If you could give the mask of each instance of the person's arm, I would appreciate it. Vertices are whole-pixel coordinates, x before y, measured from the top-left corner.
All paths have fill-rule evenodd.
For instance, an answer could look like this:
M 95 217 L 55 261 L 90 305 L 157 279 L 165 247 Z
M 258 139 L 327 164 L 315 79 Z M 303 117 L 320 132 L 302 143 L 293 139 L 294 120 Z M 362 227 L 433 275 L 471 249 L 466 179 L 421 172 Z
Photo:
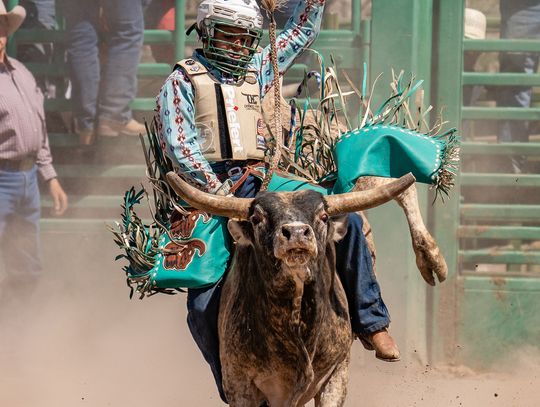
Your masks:
M 175 70 L 168 78 L 164 84 L 157 98 L 158 125 L 160 141 L 165 152 L 179 169 L 179 173 L 187 177 L 206 192 L 216 193 L 221 186 L 220 182 L 202 153 L 196 139 L 197 133 L 195 119 L 194 90 L 187 76 L 181 70 Z
M 37 124 L 41 130 L 42 133 L 40 150 L 38 152 L 36 163 L 39 172 L 48 187 L 49 193 L 53 201 L 53 210 L 55 215 L 61 215 L 68 209 L 68 198 L 57 178 L 57 174 L 52 164 L 52 156 L 50 150 L 46 127 L 45 116 L 43 106 L 43 96 L 39 88 L 36 83 L 34 96 L 37 100 L 38 112 L 36 120 L 40 120 Z
M 277 38 L 278 64 L 280 75 L 283 75 L 301 53 L 310 46 L 319 34 L 322 18 L 325 0 L 306 0 L 299 3 L 283 30 Z M 261 91 L 261 98 L 265 95 L 272 85 L 273 78 L 274 76 L 270 60 L 270 44 L 259 53 L 254 56 L 254 65 L 259 68 L 259 72 Z

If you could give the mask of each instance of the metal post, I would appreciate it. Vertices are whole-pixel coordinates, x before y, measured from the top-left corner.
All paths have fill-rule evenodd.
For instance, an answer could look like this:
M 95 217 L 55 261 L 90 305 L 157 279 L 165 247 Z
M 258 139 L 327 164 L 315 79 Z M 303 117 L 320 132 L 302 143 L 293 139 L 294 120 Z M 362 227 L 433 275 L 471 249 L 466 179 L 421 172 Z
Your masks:
M 176 61 L 178 61 L 185 58 L 185 47 L 186 39 L 185 30 L 186 32 L 185 24 L 185 20 L 186 0 L 175 0 L 175 30 L 174 34 L 175 50 L 175 55 Z
M 354 32 L 355 36 L 359 35 L 361 32 L 361 0 L 353 0 L 352 5 L 352 31 Z
M 456 183 L 450 195 L 443 205 L 438 201 L 435 206 L 436 215 L 434 219 L 435 238 L 445 257 L 448 267 L 448 275 L 447 280 L 433 295 L 434 312 L 433 319 L 433 331 L 432 354 L 435 361 L 450 361 L 455 357 L 457 340 L 456 324 L 458 300 L 458 250 L 457 221 L 459 217 L 459 210 L 460 186 L 459 177 L 456 177 Z M 434 35 L 435 39 L 433 64 L 434 80 L 438 87 L 433 94 L 434 105 L 444 109 L 445 119 L 455 126 L 459 126 L 461 121 L 462 88 L 461 83 L 462 77 L 464 2 L 458 1 L 436 0 L 434 16 Z
M 11 56 L 16 56 L 17 45 L 14 36 L 11 36 L 8 41 L 7 48 L 7 54 Z M 7 4 L 6 6 L 8 11 L 9 11 L 18 4 L 18 0 L 7 0 Z
M 403 213 L 398 207 L 385 206 L 369 211 L 369 218 L 374 230 L 374 236 L 378 251 L 378 267 L 381 283 L 384 287 L 384 298 L 388 298 L 393 321 L 392 330 L 404 349 L 408 350 L 409 354 L 402 354 L 426 363 L 428 359 L 427 332 L 427 288 L 416 267 L 415 255 L 409 243 L 404 244 L 404 239 L 407 239 L 408 229 Z M 388 97 L 392 71 L 398 73 L 403 69 L 407 78 L 414 74 L 416 78 L 424 80 L 425 104 L 429 104 L 429 98 L 431 78 L 432 0 L 401 0 L 399 6 L 389 7 L 389 2 L 373 2 L 372 7 L 371 36 L 371 57 L 370 76 L 372 81 L 383 73 L 374 91 L 374 108 Z M 427 187 L 418 185 L 418 194 L 420 207 L 426 219 L 428 201 Z

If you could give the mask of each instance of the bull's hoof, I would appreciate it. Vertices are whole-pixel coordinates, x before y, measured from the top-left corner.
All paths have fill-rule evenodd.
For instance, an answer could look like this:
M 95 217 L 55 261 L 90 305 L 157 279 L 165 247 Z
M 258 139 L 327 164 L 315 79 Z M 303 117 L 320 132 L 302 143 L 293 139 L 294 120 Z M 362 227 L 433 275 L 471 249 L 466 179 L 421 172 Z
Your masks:
M 416 264 L 422 276 L 427 283 L 432 286 L 436 286 L 435 275 L 440 283 L 443 282 L 447 276 L 448 270 L 446 262 L 444 258 L 440 253 L 438 249 L 430 251 L 416 251 Z

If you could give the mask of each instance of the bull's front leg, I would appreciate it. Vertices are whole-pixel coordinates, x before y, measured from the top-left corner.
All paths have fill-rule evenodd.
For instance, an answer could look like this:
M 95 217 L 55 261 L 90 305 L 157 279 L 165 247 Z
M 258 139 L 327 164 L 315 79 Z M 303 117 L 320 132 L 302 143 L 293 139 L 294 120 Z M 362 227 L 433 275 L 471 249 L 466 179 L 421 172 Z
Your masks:
M 407 219 L 411 236 L 413 249 L 415 253 L 417 266 L 422 276 L 427 283 L 433 286 L 435 285 L 435 275 L 440 283 L 445 280 L 447 275 L 447 267 L 446 262 L 439 249 L 434 239 L 426 228 L 420 211 L 416 189 L 415 185 L 413 185 L 395 199 L 403 210 Z M 362 177 L 356 183 L 355 190 L 367 190 L 387 183 L 393 180 L 389 178 L 377 177 Z
M 345 402 L 347 391 L 347 387 L 349 375 L 349 367 L 350 355 L 348 355 L 335 369 L 327 381 L 323 386 L 315 398 L 315 407 L 341 407 Z

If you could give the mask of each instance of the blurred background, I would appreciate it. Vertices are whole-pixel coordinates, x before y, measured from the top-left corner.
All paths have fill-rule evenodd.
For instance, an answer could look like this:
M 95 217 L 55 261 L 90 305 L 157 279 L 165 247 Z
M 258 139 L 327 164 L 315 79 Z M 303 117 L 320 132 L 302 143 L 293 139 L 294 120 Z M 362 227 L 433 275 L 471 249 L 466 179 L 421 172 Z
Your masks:
M 352 384 L 348 407 L 367 400 L 376 405 L 469 405 L 538 406 L 540 323 L 540 75 L 537 64 L 540 47 L 540 2 L 523 0 L 398 0 L 392 1 L 328 0 L 321 33 L 313 47 L 323 54 L 329 65 L 332 56 L 341 78 L 344 71 L 360 87 L 365 61 L 370 84 L 382 72 L 374 92 L 375 106 L 389 96 L 392 69 L 424 79 L 425 101 L 434 106 L 430 120 L 434 123 L 440 111 L 450 127 L 458 127 L 462 142 L 461 172 L 448 197 L 434 202 L 434 192 L 419 184 L 421 211 L 449 266 L 449 280 L 435 287 L 426 287 L 417 270 L 404 215 L 395 203 L 368 212 L 377 248 L 377 274 L 393 320 L 391 330 L 401 348 L 403 361 L 396 366 L 378 363 L 356 343 L 354 347 L 351 383 L 367 384 L 366 392 Z M 209 371 L 190 337 L 185 322 L 185 294 L 129 300 L 121 262 L 113 260 L 119 252 L 104 224 L 118 220 L 124 191 L 145 182 L 145 166 L 140 139 L 132 136 L 99 137 L 90 144 L 81 142 L 73 122 L 72 87 L 66 60 L 66 11 L 76 0 L 58 0 L 43 13 L 39 0 L 20 2 L 28 10 L 27 21 L 8 43 L 8 53 L 25 63 L 36 77 L 46 97 L 45 107 L 54 163 L 71 202 L 67 213 L 61 218 L 52 215 L 50 198 L 42 196 L 42 237 L 44 270 L 38 289 L 23 304 L 2 310 L 0 347 L 0 404 L 8 406 L 139 405 L 151 402 L 165 406 L 220 405 Z M 197 43 L 196 32 L 187 37 L 184 32 L 196 19 L 197 0 L 155 0 L 145 2 L 144 39 L 137 71 L 136 96 L 130 106 L 137 121 L 152 121 L 156 94 L 177 60 L 189 56 Z M 288 72 L 283 83 L 297 86 L 306 71 L 317 68 L 315 60 L 305 57 Z M 105 17 L 99 34 L 101 63 L 111 57 L 107 52 L 107 21 Z M 140 216 L 149 218 L 142 204 Z M 8 10 L 19 2 L 8 0 Z M 108 1 L 101 1 L 104 15 Z

